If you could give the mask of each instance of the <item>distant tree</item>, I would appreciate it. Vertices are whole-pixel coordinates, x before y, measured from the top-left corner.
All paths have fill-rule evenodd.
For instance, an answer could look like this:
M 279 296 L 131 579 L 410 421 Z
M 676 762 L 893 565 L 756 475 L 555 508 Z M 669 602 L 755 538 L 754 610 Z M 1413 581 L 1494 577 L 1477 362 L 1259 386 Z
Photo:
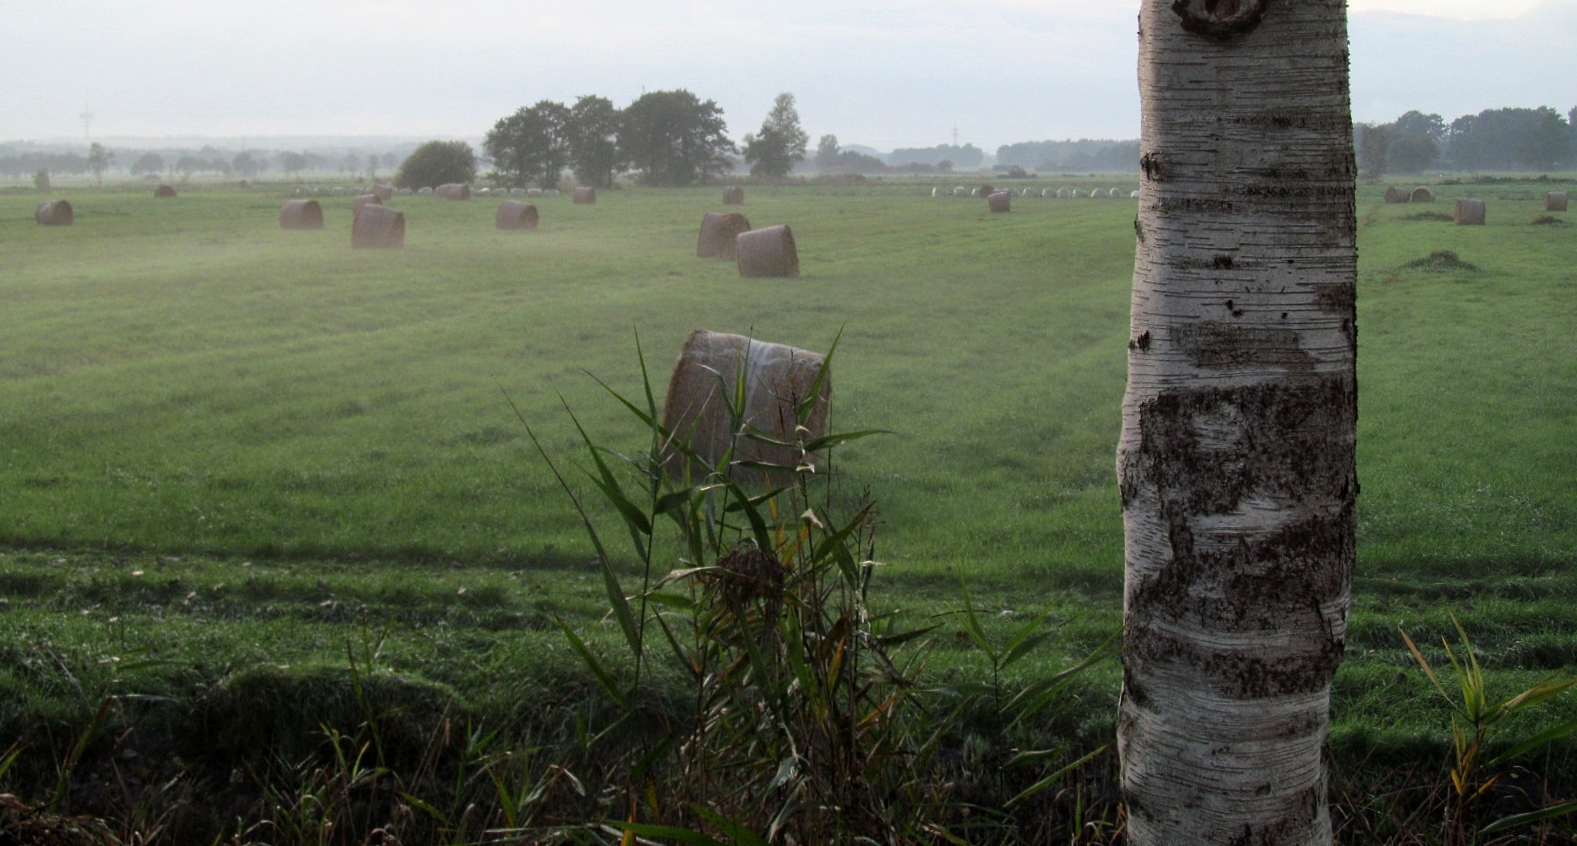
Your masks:
M 773 178 L 784 178 L 806 155 L 808 136 L 801 128 L 793 94 L 785 92 L 778 95 L 772 108 L 757 134 L 745 136 L 743 153 L 752 175 Z
M 1439 156 L 1439 148 L 1435 138 L 1424 132 L 1402 130 L 1399 125 L 1393 125 L 1393 133 L 1386 147 L 1385 160 L 1388 167 L 1393 172 L 1407 174 L 1418 173 L 1429 167 Z
M 164 161 L 161 155 L 155 152 L 149 151 L 141 154 L 130 167 L 130 173 L 134 175 L 155 174 L 162 172 L 164 168 Z
M 368 154 L 366 158 L 366 170 L 369 179 L 376 180 L 379 163 L 379 158 L 377 154 Z
M 839 149 L 838 138 L 832 134 L 822 135 L 818 142 L 814 162 L 818 171 L 825 172 L 830 172 L 835 168 Z
M 476 175 L 476 157 L 473 148 L 465 141 L 441 141 L 433 140 L 420 145 L 401 164 L 394 180 L 397 187 L 415 189 L 449 183 L 468 183 L 474 180 Z
M 400 162 L 400 158 L 392 152 L 385 152 L 380 158 L 381 164 L 387 169 L 394 169 Z
M 1448 128 L 1441 116 L 1437 114 L 1425 114 L 1414 110 L 1406 113 L 1393 122 L 1398 132 L 1422 134 L 1434 139 L 1444 138 Z
M 236 154 L 231 161 L 231 169 L 233 173 L 245 178 L 257 177 L 261 172 L 265 164 L 261 159 L 253 157 L 249 151 L 243 151 Z
M 360 155 L 355 153 L 347 153 L 341 161 L 340 166 L 341 171 L 353 175 L 360 171 L 363 161 Z
M 701 101 L 688 90 L 679 90 L 648 92 L 623 110 L 617 145 L 622 157 L 641 172 L 642 181 L 651 185 L 682 186 L 695 184 L 728 170 L 731 165 L 728 155 L 737 148 L 727 137 L 721 108 L 713 100 Z
M 951 173 L 954 168 L 953 162 L 949 159 L 942 159 L 936 163 L 937 171 L 943 173 Z
M 41 191 L 48 191 L 51 187 L 51 181 L 49 169 L 39 168 L 33 175 L 33 180 L 36 190 Z
M 505 184 L 520 187 L 533 180 L 537 181 L 545 188 L 556 188 L 563 170 L 569 162 L 570 146 L 566 131 L 571 111 L 561 103 L 543 100 L 530 107 L 523 107 L 511 115 L 498 121 L 485 137 L 483 147 L 485 153 L 493 160 L 496 177 Z
M 587 94 L 579 98 L 570 109 L 566 134 L 569 147 L 569 160 L 579 184 L 608 189 L 613 186 L 615 173 L 623 166 L 618 145 L 618 137 L 621 115 L 609 99 Z
M 945 159 L 953 162 L 956 167 L 968 169 L 978 168 L 984 163 L 984 152 L 972 144 L 960 145 L 939 145 L 929 148 L 896 148 L 888 157 L 891 162 L 913 162 L 935 164 Z
M 192 174 L 199 171 L 209 170 L 209 163 L 205 160 L 190 154 L 180 156 L 175 165 L 175 170 L 180 173 L 183 181 L 189 180 Z
M 96 141 L 90 145 L 89 155 L 87 160 L 89 169 L 92 174 L 98 187 L 102 187 L 104 173 L 114 160 L 114 153 L 108 150 Z
M 1548 170 L 1570 162 L 1573 155 L 1570 125 L 1565 117 L 1551 107 L 1511 108 L 1485 110 L 1477 115 L 1464 115 L 1452 122 L 1449 132 L 1449 153 L 1453 163 L 1459 169 L 1484 170 Z
M 285 152 L 280 157 L 280 169 L 288 176 L 300 175 L 298 174 L 306 168 L 306 160 L 304 154 L 293 152 Z
M 1354 128 L 1356 159 L 1360 174 L 1367 179 L 1378 179 L 1386 173 L 1388 168 L 1387 155 L 1391 125 L 1357 124 Z

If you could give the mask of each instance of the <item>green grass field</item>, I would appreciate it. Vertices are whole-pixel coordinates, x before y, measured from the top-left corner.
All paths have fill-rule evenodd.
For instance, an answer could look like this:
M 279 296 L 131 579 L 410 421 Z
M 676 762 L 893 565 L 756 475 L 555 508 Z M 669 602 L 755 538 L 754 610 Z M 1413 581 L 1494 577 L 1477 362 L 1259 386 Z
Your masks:
M 930 197 L 929 183 L 749 187 L 744 211 L 755 226 L 790 223 L 800 248 L 801 278 L 742 281 L 731 263 L 693 257 L 700 215 L 722 210 L 718 189 L 602 191 L 595 206 L 543 199 L 540 231 L 498 232 L 491 223 L 497 201 L 397 197 L 408 231 L 403 251 L 351 251 L 349 198 L 326 198 L 324 231 L 280 231 L 276 213 L 294 187 L 186 188 L 172 201 L 146 191 L 55 191 L 77 207 L 72 228 L 36 226 L 34 194 L 0 194 L 0 534 L 0 632 L 1 746 L 40 725 L 70 737 L 106 695 L 142 694 L 164 720 L 228 681 L 278 667 L 344 667 L 347 642 L 388 623 L 387 664 L 498 722 L 511 719 L 576 672 L 554 615 L 595 629 L 604 607 L 585 534 L 509 406 L 512 399 L 558 461 L 582 463 L 565 402 L 598 442 L 636 448 L 641 432 L 587 373 L 630 395 L 640 392 L 639 344 L 660 392 L 684 334 L 697 325 L 823 351 L 837 338 L 833 427 L 891 430 L 835 454 L 837 485 L 877 500 L 881 600 L 925 619 L 956 603 L 962 576 L 999 631 L 1046 609 L 1063 631 L 1021 674 L 1046 673 L 1099 644 L 1120 620 L 1123 539 L 1113 467 L 1123 381 L 1134 202 L 1016 198 L 1011 214 L 988 215 L 984 201 Z M 1357 611 L 1337 694 L 1338 752 L 1378 759 L 1437 753 L 1448 734 L 1395 630 L 1435 643 L 1457 615 L 1506 689 L 1550 674 L 1577 675 L 1577 451 L 1572 448 L 1577 419 L 1577 233 L 1564 213 L 1543 224 L 1543 194 L 1572 182 L 1442 183 L 1437 205 L 1383 205 L 1383 186 L 1360 187 L 1360 500 Z M 1106 731 L 1118 674 L 1110 662 L 1086 676 L 1078 709 L 1092 738 Z M 931 668 L 979 672 L 980 658 L 944 628 Z M 1452 198 L 1488 200 L 1488 226 L 1453 226 Z M 1036 180 L 1036 187 L 1133 185 L 1110 177 Z

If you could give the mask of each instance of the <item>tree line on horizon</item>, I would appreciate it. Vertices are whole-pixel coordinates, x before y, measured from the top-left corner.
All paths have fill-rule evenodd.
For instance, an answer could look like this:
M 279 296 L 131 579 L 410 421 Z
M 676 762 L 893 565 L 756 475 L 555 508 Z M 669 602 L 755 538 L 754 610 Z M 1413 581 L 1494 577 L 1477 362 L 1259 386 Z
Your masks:
M 1354 127 L 1354 141 L 1361 176 L 1373 179 L 1391 173 L 1403 174 L 1418 173 L 1431 168 L 1452 171 L 1548 171 L 1577 166 L 1577 106 L 1564 115 L 1549 106 L 1534 108 L 1487 109 L 1475 115 L 1464 115 L 1447 124 L 1439 114 L 1427 114 L 1413 110 L 1386 124 L 1357 123 Z

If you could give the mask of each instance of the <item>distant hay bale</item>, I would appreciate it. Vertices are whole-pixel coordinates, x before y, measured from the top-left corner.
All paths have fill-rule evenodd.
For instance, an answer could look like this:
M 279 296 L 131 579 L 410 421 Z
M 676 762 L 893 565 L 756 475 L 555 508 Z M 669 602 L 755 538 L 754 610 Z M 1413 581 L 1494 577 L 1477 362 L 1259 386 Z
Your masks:
M 543 197 L 543 190 L 539 188 L 531 188 L 527 190 L 527 196 L 534 197 Z
M 1123 194 L 1122 190 L 1118 187 L 1112 187 L 1108 189 L 1107 196 L 1110 198 L 1121 198 Z
M 1086 194 L 1080 189 L 1072 189 L 1070 192 L 1069 197 L 1073 199 L 1078 199 L 1085 198 Z
M 473 197 L 478 196 L 484 197 L 491 194 L 491 190 L 487 187 L 484 186 L 473 190 Z
M 737 258 L 736 241 L 738 235 L 750 231 L 751 227 L 749 220 L 741 213 L 706 213 L 703 217 L 698 236 L 696 256 L 733 260 Z
M 573 190 L 572 199 L 572 204 L 596 204 L 596 190 L 592 187 L 578 187 Z
M 1395 186 L 1391 186 L 1387 188 L 1384 197 L 1384 202 L 1392 204 L 1409 202 L 1410 198 L 1410 193 Z
M 306 199 L 289 200 L 281 207 L 279 215 L 280 228 L 287 230 L 315 230 L 324 228 L 324 218 L 321 206 L 316 200 Z
M 1046 188 L 1041 191 L 1041 198 L 1054 198 L 1058 196 L 1057 191 L 1051 188 Z
M 298 196 L 306 196 L 310 194 L 309 188 L 304 187 L 297 187 L 294 193 Z
M 1550 212 L 1559 211 L 1563 212 L 1568 210 L 1568 196 L 1567 192 L 1547 192 L 1545 200 L 1545 211 Z
M 1036 189 L 1027 187 L 1022 189 L 1020 196 L 1027 198 L 1038 196 Z
M 505 200 L 500 206 L 495 215 L 495 228 L 502 230 L 537 230 L 539 222 L 539 212 L 535 205 L 512 200 Z
M 526 189 L 519 187 L 516 187 L 509 189 L 509 196 L 526 196 Z
M 988 208 L 991 213 L 1003 213 L 1011 211 L 1011 201 L 1012 195 L 1011 191 L 1005 190 L 992 193 L 987 197 Z
M 945 196 L 948 194 L 941 187 L 933 187 L 930 194 L 933 198 Z
M 1416 188 L 1411 192 L 1409 202 L 1414 203 L 1432 203 L 1436 201 L 1436 196 L 1434 191 L 1430 188 L 1426 186 L 1421 186 Z
M 435 195 L 435 188 L 423 186 L 416 191 L 419 196 L 430 197 Z
M 353 216 L 360 213 L 365 206 L 370 205 L 382 205 L 381 200 L 377 194 L 370 193 L 355 196 L 353 199 Z
M 1134 189 L 1129 195 L 1130 198 L 1136 199 L 1141 197 L 1141 191 L 1138 189 Z
M 389 207 L 378 205 L 364 205 L 354 219 L 352 231 L 352 249 L 402 249 L 405 233 L 405 219 L 403 213 Z
M 74 222 L 74 211 L 70 203 L 63 199 L 45 201 L 39 205 L 35 212 L 35 219 L 38 224 L 49 226 L 71 226 Z
M 395 189 L 386 183 L 378 182 L 373 185 L 372 193 L 378 197 L 380 203 L 385 203 L 392 199 L 395 194 Z
M 736 238 L 736 256 L 740 276 L 746 278 L 771 277 L 799 277 L 799 267 L 796 244 L 789 225 L 778 225 L 740 233 Z
M 986 184 L 977 187 L 973 192 L 973 196 L 980 198 L 988 198 L 996 190 L 990 184 Z
M 1056 191 L 1056 197 L 1061 198 L 1069 198 L 1073 196 L 1072 190 L 1068 188 L 1061 188 Z
M 458 201 L 467 201 L 471 199 L 471 190 L 469 185 L 462 183 L 446 183 L 436 187 L 434 192 L 437 197 Z
M 348 191 L 344 186 L 335 186 L 330 190 L 330 194 L 337 197 L 347 195 Z
M 968 189 L 962 186 L 956 186 L 953 191 L 953 195 L 957 197 L 964 197 L 968 195 Z
M 239 182 L 239 187 L 244 190 L 250 189 L 251 185 L 249 181 L 244 179 Z
M 1480 199 L 1464 199 L 1455 200 L 1453 220 L 1458 225 L 1484 225 L 1486 218 L 1485 202 Z
M 744 204 L 744 189 L 740 186 L 729 186 L 724 189 L 723 194 L 723 204 L 728 205 L 739 205 Z
M 156 189 L 154 196 L 157 198 L 177 198 L 177 191 L 171 186 L 167 184 L 161 184 Z
M 676 445 L 667 447 L 664 465 L 672 476 L 698 478 L 728 457 L 733 464 L 727 471 L 736 479 L 760 479 L 765 470 L 738 467 L 738 462 L 754 462 L 792 468 L 800 465 L 805 457 L 797 447 L 761 442 L 744 434 L 750 431 L 783 443 L 810 442 L 825 435 L 832 387 L 830 372 L 822 378 L 816 400 L 803 421 L 799 421 L 795 409 L 809 397 L 826 363 L 824 355 L 742 336 L 696 329 L 685 340 L 671 377 L 664 408 L 663 426 L 677 444 L 686 444 L 703 464 L 692 463 Z M 738 428 L 728 410 L 736 403 L 735 386 L 743 381 L 743 396 L 738 403 Z M 769 475 L 779 484 L 790 474 L 787 469 Z
M 542 196 L 545 198 L 557 198 L 561 195 L 559 189 L 544 189 Z
M 409 188 L 399 188 L 396 193 L 400 196 L 411 196 L 415 193 Z
M 1095 199 L 1096 198 L 1102 198 L 1106 197 L 1106 192 L 1100 188 L 1095 188 L 1090 191 L 1089 198 Z

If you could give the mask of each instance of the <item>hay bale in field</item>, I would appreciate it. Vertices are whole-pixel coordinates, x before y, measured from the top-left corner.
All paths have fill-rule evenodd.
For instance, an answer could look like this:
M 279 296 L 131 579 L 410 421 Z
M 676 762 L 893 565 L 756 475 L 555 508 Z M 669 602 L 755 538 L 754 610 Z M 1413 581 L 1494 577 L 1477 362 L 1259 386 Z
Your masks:
M 948 194 L 941 187 L 932 187 L 930 196 L 934 198 L 945 196 Z
M 724 205 L 739 205 L 744 204 L 744 189 L 740 186 L 729 186 L 724 189 L 722 201 Z
M 986 184 L 977 187 L 974 191 L 972 195 L 978 198 L 987 198 L 996 191 L 991 185 Z
M 364 194 L 353 197 L 353 216 L 360 213 L 363 208 L 368 205 L 382 205 L 381 200 L 377 194 Z
M 1432 203 L 1436 201 L 1436 196 L 1434 191 L 1430 188 L 1426 186 L 1420 186 L 1411 191 L 1409 202 L 1414 203 Z
M 557 189 L 544 189 L 542 196 L 545 198 L 558 198 L 561 192 Z
M 1022 189 L 1020 196 L 1027 198 L 1039 196 L 1037 190 L 1035 189 L 1027 187 Z
M 386 183 L 376 182 L 372 189 L 372 193 L 378 197 L 380 203 L 385 203 L 392 199 L 395 194 L 395 189 Z
M 740 233 L 736 238 L 735 248 L 737 264 L 740 276 L 746 278 L 773 277 L 799 277 L 799 267 L 796 244 L 790 228 L 785 224 Z
M 523 187 L 516 187 L 509 189 L 509 196 L 525 196 L 527 192 Z
M 251 186 L 250 181 L 244 179 L 239 182 L 239 187 L 243 190 L 249 190 Z
M 1547 192 L 1545 200 L 1545 212 L 1561 211 L 1563 212 L 1568 210 L 1568 196 L 1567 192 Z
M 742 233 L 748 232 L 751 228 L 750 221 L 741 213 L 706 213 L 703 217 L 699 233 L 696 253 L 697 257 L 713 257 L 721 259 L 736 259 L 736 239 Z
M 539 222 L 539 212 L 535 205 L 513 200 L 506 200 L 500 206 L 495 215 L 495 228 L 502 230 L 537 230 Z
M 1410 192 L 1405 191 L 1395 186 L 1389 186 L 1386 191 L 1384 197 L 1384 202 L 1389 204 L 1406 203 L 1410 201 Z
M 1045 198 L 1055 198 L 1057 195 L 1055 189 L 1050 188 L 1046 188 L 1041 191 L 1040 197 Z
M 171 186 L 167 184 L 160 184 L 153 195 L 157 198 L 177 198 L 177 191 Z
M 35 212 L 35 219 L 38 224 L 49 226 L 69 226 L 74 224 L 74 211 L 70 203 L 63 199 L 45 201 L 39 205 Z
M 1134 189 L 1129 195 L 1130 199 L 1131 198 L 1137 199 L 1141 197 L 1141 191 L 1138 189 Z
M 755 440 L 744 433 L 752 431 L 784 443 L 809 442 L 825 435 L 832 387 L 830 373 L 822 377 L 816 401 L 802 422 L 795 409 L 809 397 L 826 363 L 824 355 L 742 336 L 696 329 L 685 340 L 671 377 L 664 408 L 663 426 L 676 444 L 686 444 L 702 463 L 691 462 L 678 446 L 669 445 L 663 462 L 669 473 L 680 479 L 688 473 L 697 480 L 728 457 L 733 463 L 729 475 L 742 479 L 760 479 L 764 470 L 738 467 L 737 462 L 756 462 L 794 468 L 806 459 L 798 448 Z M 787 469 L 770 475 L 780 484 L 790 473 Z M 738 424 L 729 412 L 730 404 L 738 408 Z M 743 397 L 734 393 L 742 380 Z
M 1073 199 L 1081 199 L 1087 196 L 1083 190 L 1079 189 L 1072 189 L 1069 196 Z
M 490 189 L 484 186 L 473 190 L 473 196 L 479 196 L 484 197 L 488 196 L 492 193 Z
M 469 185 L 462 183 L 446 183 L 436 187 L 434 192 L 437 197 L 459 201 L 467 201 L 471 199 L 471 190 Z
M 1116 187 L 1110 187 L 1107 192 L 1107 196 L 1110 198 L 1120 198 L 1124 195 L 1120 188 Z
M 324 218 L 321 206 L 316 200 L 306 199 L 294 199 L 286 202 L 281 208 L 279 216 L 280 229 L 289 230 L 314 230 L 324 228 Z
M 354 218 L 352 232 L 352 249 L 402 249 L 405 233 L 405 219 L 403 213 L 383 205 L 365 205 Z
M 953 195 L 957 197 L 963 197 L 968 196 L 968 189 L 962 186 L 956 186 L 953 191 Z
M 1457 225 L 1484 225 L 1486 218 L 1485 202 L 1480 199 L 1464 199 L 1455 200 L 1453 219 Z
M 401 188 L 396 191 L 397 195 L 402 196 L 411 196 L 415 193 L 412 189 L 408 188 Z
M 539 197 L 543 196 L 543 190 L 539 188 L 531 188 L 527 190 L 527 196 L 534 197 Z
M 1106 192 L 1100 188 L 1090 190 L 1089 197 L 1093 199 L 1106 197 Z
M 1065 199 L 1071 197 L 1073 192 L 1068 188 L 1061 188 L 1056 191 L 1056 197 Z
M 329 192 L 331 196 L 345 196 L 348 194 L 348 190 L 342 186 L 334 186 Z
M 596 204 L 596 190 L 592 187 L 578 187 L 573 189 L 572 198 L 572 204 Z
M 1003 213 L 1011 211 L 1011 201 L 1012 195 L 1011 191 L 1005 190 L 992 193 L 987 198 L 988 204 L 988 208 L 991 213 Z
M 434 188 L 425 186 L 418 189 L 416 193 L 420 196 L 429 197 L 436 195 Z

